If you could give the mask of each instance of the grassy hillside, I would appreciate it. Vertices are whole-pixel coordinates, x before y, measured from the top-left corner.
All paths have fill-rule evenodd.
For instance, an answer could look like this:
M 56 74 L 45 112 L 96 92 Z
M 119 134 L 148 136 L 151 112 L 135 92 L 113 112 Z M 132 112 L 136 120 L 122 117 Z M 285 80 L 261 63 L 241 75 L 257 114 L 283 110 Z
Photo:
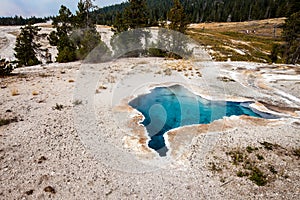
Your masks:
M 270 62 L 269 55 L 272 49 L 273 44 L 282 43 L 281 35 L 282 31 L 280 27 L 284 22 L 285 18 L 278 18 L 276 19 L 271 19 L 255 21 L 243 22 L 219 23 L 203 23 L 190 25 L 188 32 L 190 36 L 206 48 L 214 59 L 218 61 L 226 61 L 229 59 L 233 61 L 243 61 L 266 62 Z M 282 61 L 280 57 L 278 62 Z M 275 33 L 274 34 L 274 26 L 275 27 Z

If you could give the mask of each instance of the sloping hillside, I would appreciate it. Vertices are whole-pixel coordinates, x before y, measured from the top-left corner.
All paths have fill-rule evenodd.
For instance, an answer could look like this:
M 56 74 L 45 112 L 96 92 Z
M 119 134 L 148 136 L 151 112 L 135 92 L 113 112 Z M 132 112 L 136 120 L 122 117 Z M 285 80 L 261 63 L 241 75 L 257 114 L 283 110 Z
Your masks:
M 243 22 L 217 23 L 209 23 L 191 24 L 189 28 L 188 33 L 191 37 L 204 46 L 213 58 L 218 61 L 225 61 L 229 60 L 236 61 L 270 62 L 269 55 L 272 49 L 273 44 L 282 43 L 281 35 L 282 31 L 281 27 L 284 22 L 285 18 L 279 18 L 275 19 L 271 19 L 255 21 Z

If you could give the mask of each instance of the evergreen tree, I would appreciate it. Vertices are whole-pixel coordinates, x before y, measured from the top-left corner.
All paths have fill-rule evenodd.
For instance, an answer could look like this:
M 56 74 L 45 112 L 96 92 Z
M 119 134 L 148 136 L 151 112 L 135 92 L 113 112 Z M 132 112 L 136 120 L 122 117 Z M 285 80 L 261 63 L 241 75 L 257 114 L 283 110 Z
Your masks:
M 123 15 L 122 16 L 121 12 L 118 12 L 116 15 L 113 26 L 112 31 L 116 34 L 123 32 L 128 30 L 128 28 L 126 24 L 125 25 L 125 21 Z
M 28 25 L 23 28 L 21 28 L 21 32 L 19 36 L 17 37 L 16 41 L 16 45 L 14 49 L 16 53 L 15 52 L 15 56 L 17 59 L 18 66 L 30 66 L 35 65 L 40 63 L 40 62 L 36 56 L 41 46 L 40 44 L 35 41 L 38 37 L 38 31 L 40 31 L 40 28 L 34 26 Z
M 145 0 L 129 0 L 129 5 L 125 9 L 123 15 L 119 13 L 115 19 L 113 30 L 115 33 L 115 37 L 112 38 L 111 43 L 112 46 L 115 51 L 115 53 L 121 56 L 124 52 L 126 57 L 137 57 L 146 54 L 146 50 L 148 45 L 148 39 L 150 35 L 148 31 L 140 29 L 149 26 L 149 15 Z M 118 35 L 121 33 L 125 31 L 128 31 L 120 36 Z M 125 51 L 131 49 L 133 50 L 130 53 Z M 143 44 L 142 40 L 144 42 L 144 46 Z
M 148 27 L 150 26 L 149 21 L 149 14 L 146 2 L 145 0 L 129 0 L 129 5 L 125 8 L 123 13 L 119 12 L 116 15 L 113 26 L 113 31 L 117 34 L 126 31 L 130 29 L 134 29 Z
M 95 7 L 92 2 L 92 0 L 83 0 L 85 1 L 80 0 L 77 7 L 78 7 L 78 11 L 76 11 L 76 16 L 74 16 L 75 26 L 75 28 L 77 28 L 76 32 L 73 33 L 73 41 L 74 39 L 77 46 L 77 48 L 76 55 L 77 53 L 77 58 L 82 59 L 83 59 L 97 46 L 102 42 L 100 34 L 97 32 L 95 24 L 94 24 L 89 16 L 90 16 L 90 10 Z
M 166 55 L 169 57 L 178 59 L 183 57 L 182 56 L 186 57 L 190 55 L 191 51 L 187 49 L 187 39 L 184 34 L 187 28 L 188 22 L 187 17 L 184 11 L 184 9 L 179 0 L 174 0 L 174 4 L 173 6 L 168 13 L 168 19 L 171 23 L 167 26 L 168 30 L 164 29 L 159 30 L 159 34 L 158 45 L 159 47 L 164 49 L 164 52 L 166 49 Z
M 149 15 L 145 0 L 129 0 L 129 5 L 125 10 L 124 15 L 124 19 L 125 23 L 130 29 L 143 28 L 149 26 L 148 19 L 149 21 Z
M 278 61 L 278 56 L 280 45 L 276 44 L 273 44 L 270 56 L 269 56 L 272 62 L 272 63 L 276 63 L 277 59 Z
M 81 33 L 78 35 L 77 33 L 77 37 L 79 36 L 79 39 L 77 39 L 78 42 L 76 54 L 78 59 L 83 59 L 96 47 L 102 43 L 100 34 L 95 29 L 89 28 L 91 29 L 85 29 L 82 31 L 78 31 Z
M 11 63 L 10 62 L 0 58 L 0 76 L 4 76 L 8 75 L 13 71 L 13 67 Z
M 287 19 L 283 29 L 283 37 L 285 38 L 286 44 L 286 63 L 290 63 L 294 64 L 299 63 L 300 59 L 300 11 L 297 11 L 299 12 L 293 14 Z
M 216 22 L 237 21 L 256 20 L 270 18 L 287 17 L 300 10 L 300 0 L 226 0 L 180 0 L 185 11 L 189 16 L 190 20 L 194 23 L 214 21 Z M 167 14 L 173 5 L 173 0 L 145 0 L 148 8 L 150 24 L 155 24 L 160 19 L 167 20 Z M 128 2 L 121 4 L 105 7 L 95 11 L 95 14 L 99 16 L 97 22 L 101 24 L 112 25 L 118 12 L 125 13 L 125 7 L 130 3 Z
M 62 5 L 59 11 L 59 15 L 58 16 L 54 18 L 53 23 L 54 28 L 56 28 L 56 31 L 51 32 L 48 38 L 49 41 L 52 46 L 57 46 L 58 54 L 56 58 L 57 62 L 68 62 L 75 61 L 76 59 L 76 47 L 74 43 L 70 38 L 70 35 L 72 31 L 73 16 L 70 10 L 66 7 Z
M 171 9 L 168 14 L 168 20 L 172 23 L 170 23 L 169 27 L 171 30 L 178 31 L 182 33 L 186 33 L 185 32 L 189 23 L 187 19 L 187 17 L 185 13 L 184 9 L 179 0 L 174 0 L 174 5 Z
M 75 28 L 79 28 L 84 29 L 92 28 L 94 27 L 94 23 L 92 18 L 91 17 L 91 10 L 97 6 L 92 5 L 94 0 L 81 0 L 78 2 L 77 9 L 75 19 Z

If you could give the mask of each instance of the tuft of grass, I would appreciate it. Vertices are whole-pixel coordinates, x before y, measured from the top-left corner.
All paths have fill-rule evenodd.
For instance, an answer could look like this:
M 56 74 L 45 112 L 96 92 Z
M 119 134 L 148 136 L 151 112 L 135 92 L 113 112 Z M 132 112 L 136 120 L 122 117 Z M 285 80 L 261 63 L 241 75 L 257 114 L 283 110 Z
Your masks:
M 61 111 L 64 107 L 63 105 L 59 104 L 55 103 L 57 104 L 53 107 L 53 110 L 57 110 Z
M 268 150 L 272 150 L 276 148 L 281 147 L 277 144 L 273 144 L 265 141 L 263 142 L 259 142 L 264 148 Z
M 269 169 L 271 173 L 275 174 L 279 173 L 278 172 L 273 165 L 269 165 L 268 169 Z
M 108 89 L 107 88 L 107 86 L 101 85 L 100 84 L 99 89 L 104 90 Z
M 264 174 L 259 168 L 255 167 L 253 167 L 251 171 L 251 173 L 249 179 L 250 180 L 259 186 L 263 186 L 267 184 L 267 180 L 265 175 Z
M 293 155 L 294 155 L 300 158 L 300 148 L 295 149 L 293 151 Z
M 2 126 L 7 125 L 11 123 L 11 120 L 9 119 L 0 119 L 0 126 Z
M 270 162 L 269 155 L 265 158 L 261 155 L 276 154 L 283 157 L 288 156 L 295 156 L 300 157 L 300 148 L 285 148 L 277 144 L 273 144 L 268 142 L 258 142 L 264 147 L 254 147 L 248 146 L 245 148 L 236 148 L 226 151 L 226 155 L 230 157 L 229 162 L 233 165 L 235 170 L 236 176 L 241 177 L 245 177 L 250 180 L 254 183 L 259 186 L 264 186 L 271 182 L 276 180 L 280 176 L 284 178 L 290 177 L 287 174 L 279 173 L 283 170 L 279 167 L 277 170 L 272 162 Z M 212 170 L 217 171 L 217 167 L 214 163 L 210 163 Z M 214 161 L 217 160 L 217 157 L 214 157 Z M 257 153 L 252 154 L 250 153 L 256 152 Z M 271 153 L 270 150 L 274 150 Z
M 222 168 L 218 167 L 214 162 L 209 162 L 209 166 L 210 170 L 214 172 L 218 172 L 222 171 Z
M 238 171 L 237 174 L 238 177 L 242 177 L 247 176 L 250 174 L 248 172 L 240 171 Z
M 264 160 L 264 157 L 262 155 L 258 154 L 256 154 L 257 159 L 260 160 Z
M 17 122 L 17 118 L 15 117 L 16 118 L 6 119 L 0 118 L 0 126 L 8 125 L 9 124 L 15 122 Z
M 39 73 L 39 76 L 42 78 L 46 78 L 52 76 L 50 74 L 44 73 Z
M 217 79 L 224 82 L 235 82 L 235 80 L 228 77 L 218 77 Z
M 247 145 L 246 150 L 248 153 L 252 153 L 254 151 L 259 149 L 256 147 L 254 148 L 250 146 L 248 146 Z
M 226 154 L 230 155 L 231 158 L 234 165 L 238 165 L 238 164 L 243 162 L 246 158 L 247 156 L 243 154 L 244 153 L 238 150 L 234 150 L 236 151 L 231 151 L 228 153 Z
M 75 106 L 81 105 L 82 103 L 82 101 L 77 99 L 77 100 L 74 101 L 73 104 Z
M 34 191 L 33 189 L 29 190 L 24 193 L 27 195 L 32 195 Z
M 37 91 L 33 91 L 32 94 L 34 96 L 38 95 L 40 93 Z
M 20 95 L 19 94 L 19 93 L 18 89 L 14 88 L 11 90 L 11 95 L 14 96 Z
M 44 191 L 50 193 L 55 194 L 56 192 L 56 191 L 53 187 L 49 186 L 48 186 L 44 188 Z

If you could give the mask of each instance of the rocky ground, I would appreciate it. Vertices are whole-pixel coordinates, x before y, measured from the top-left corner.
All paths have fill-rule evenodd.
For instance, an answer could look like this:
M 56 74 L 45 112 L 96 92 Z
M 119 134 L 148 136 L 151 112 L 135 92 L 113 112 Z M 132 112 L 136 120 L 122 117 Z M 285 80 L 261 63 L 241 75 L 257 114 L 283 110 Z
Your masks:
M 300 136 L 299 132 L 300 118 L 299 66 L 272 65 L 244 62 L 211 62 L 167 60 L 160 58 L 133 58 L 117 60 L 112 62 L 91 65 L 78 62 L 65 64 L 53 64 L 16 69 L 11 77 L 1 77 L 0 86 L 0 163 L 0 199 L 298 199 L 300 181 L 299 156 Z M 196 125 L 172 130 L 167 134 L 169 153 L 168 158 L 161 158 L 147 147 L 147 139 L 144 128 L 137 124 L 142 116 L 127 105 L 128 100 L 158 85 L 171 85 L 176 83 L 184 85 L 194 92 L 206 98 L 239 101 L 254 100 L 252 107 L 258 110 L 275 114 L 281 118 L 271 120 L 240 116 L 227 117 L 207 125 Z

